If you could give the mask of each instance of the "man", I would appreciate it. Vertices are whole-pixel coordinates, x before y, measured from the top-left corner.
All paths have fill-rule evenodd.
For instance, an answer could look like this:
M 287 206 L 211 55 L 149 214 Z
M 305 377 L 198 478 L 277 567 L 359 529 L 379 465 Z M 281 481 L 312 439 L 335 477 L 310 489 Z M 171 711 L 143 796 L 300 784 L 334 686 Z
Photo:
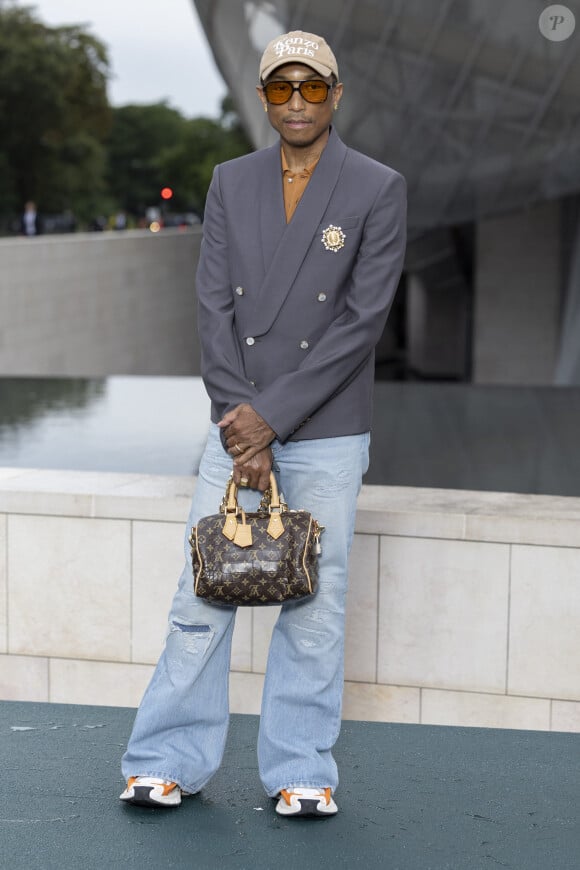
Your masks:
M 203 379 L 212 402 L 212 424 L 195 491 L 188 528 L 202 516 L 216 512 L 232 469 L 242 508 L 255 510 L 273 467 L 290 507 L 308 509 L 326 529 L 319 564 L 319 590 L 315 598 L 283 606 L 272 635 L 263 695 L 258 744 L 259 772 L 267 794 L 277 799 L 276 810 L 281 815 L 332 815 L 338 810 L 333 795 L 339 780 L 332 749 L 340 730 L 343 681 L 344 614 L 348 554 L 353 535 L 357 495 L 368 464 L 375 345 L 381 334 L 401 274 L 405 242 L 405 182 L 397 172 L 345 147 L 330 124 L 343 96 L 336 59 L 322 37 L 295 31 L 272 41 L 261 58 L 258 96 L 281 143 L 216 167 L 208 195 L 197 283 Z M 168 642 L 139 710 L 122 768 L 129 783 L 121 798 L 138 804 L 178 806 L 182 793 L 198 792 L 220 766 L 228 724 L 228 672 L 235 608 L 210 605 L 193 595 L 191 567 L 188 560 L 170 613 Z

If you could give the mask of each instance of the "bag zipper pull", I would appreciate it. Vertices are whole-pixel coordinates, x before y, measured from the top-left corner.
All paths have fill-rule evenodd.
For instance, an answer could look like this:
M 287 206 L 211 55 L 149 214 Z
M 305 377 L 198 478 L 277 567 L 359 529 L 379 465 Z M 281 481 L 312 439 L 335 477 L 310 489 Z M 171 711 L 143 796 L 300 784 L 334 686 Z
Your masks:
M 314 553 L 319 556 L 322 552 L 322 548 L 320 542 L 320 536 L 325 531 L 325 527 L 319 525 L 315 519 L 314 524 L 315 527 L 314 532 L 314 537 L 315 541 L 314 546 Z

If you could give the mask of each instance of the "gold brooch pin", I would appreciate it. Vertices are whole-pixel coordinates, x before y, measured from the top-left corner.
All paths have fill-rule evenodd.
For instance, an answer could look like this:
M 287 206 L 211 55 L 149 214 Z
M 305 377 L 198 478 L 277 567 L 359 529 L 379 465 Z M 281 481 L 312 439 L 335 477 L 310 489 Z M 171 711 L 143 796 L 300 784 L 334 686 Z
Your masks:
M 330 224 L 322 233 L 322 242 L 326 250 L 334 252 L 338 252 L 342 247 L 343 249 L 346 236 L 345 235 L 341 228 Z

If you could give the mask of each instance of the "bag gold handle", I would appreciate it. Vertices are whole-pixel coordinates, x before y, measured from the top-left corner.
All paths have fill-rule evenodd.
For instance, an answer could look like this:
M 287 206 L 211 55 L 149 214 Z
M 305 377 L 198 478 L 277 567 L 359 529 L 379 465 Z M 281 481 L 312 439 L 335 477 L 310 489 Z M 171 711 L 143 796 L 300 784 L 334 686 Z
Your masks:
M 264 492 L 259 509 L 271 512 L 272 510 L 282 512 L 286 511 L 286 505 L 283 500 L 281 501 L 276 479 L 274 473 L 270 471 L 269 487 Z M 228 513 L 239 514 L 239 507 L 237 499 L 238 487 L 234 482 L 233 477 L 230 477 L 227 482 L 225 493 L 220 509 L 221 513 Z
M 283 501 L 281 502 L 275 476 L 271 471 L 270 476 L 270 484 L 269 491 L 265 493 L 265 497 L 269 494 L 269 500 L 268 509 L 270 516 L 267 532 L 270 537 L 275 540 L 279 538 L 284 532 L 284 526 L 281 515 L 286 510 L 286 506 Z
M 281 501 L 275 475 L 270 471 L 269 487 L 263 495 L 259 510 L 269 511 L 270 517 L 267 532 L 274 539 L 280 538 L 284 531 L 284 525 L 281 516 L 286 509 L 285 503 Z M 237 499 L 238 488 L 231 476 L 228 480 L 224 497 L 220 509 L 226 516 L 222 531 L 225 537 L 237 543 L 241 538 L 237 518 L 240 513 L 240 509 Z M 245 516 L 241 525 L 245 525 Z

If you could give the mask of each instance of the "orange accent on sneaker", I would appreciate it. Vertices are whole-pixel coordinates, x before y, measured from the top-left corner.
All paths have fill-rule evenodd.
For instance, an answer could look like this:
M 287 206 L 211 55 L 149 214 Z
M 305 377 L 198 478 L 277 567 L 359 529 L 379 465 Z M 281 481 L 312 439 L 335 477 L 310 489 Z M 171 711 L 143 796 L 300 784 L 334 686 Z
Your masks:
M 291 804 L 291 797 L 296 793 L 292 790 L 281 789 L 280 796 L 283 797 L 287 805 L 290 806 Z M 319 790 L 322 795 L 323 792 L 326 805 L 330 805 L 332 793 L 332 789 L 328 786 L 327 788 Z
M 134 777 L 130 777 L 127 783 L 127 789 L 130 789 L 137 779 L 138 777 L 136 776 L 132 776 Z

